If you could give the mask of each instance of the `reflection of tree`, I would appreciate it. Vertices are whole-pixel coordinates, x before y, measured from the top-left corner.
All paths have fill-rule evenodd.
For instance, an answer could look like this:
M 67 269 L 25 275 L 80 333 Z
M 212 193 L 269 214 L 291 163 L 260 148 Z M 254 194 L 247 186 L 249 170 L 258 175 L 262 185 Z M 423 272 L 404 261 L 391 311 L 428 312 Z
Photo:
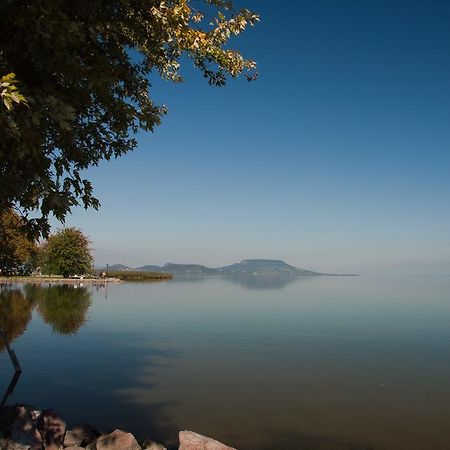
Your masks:
M 6 339 L 11 342 L 25 331 L 28 324 L 31 319 L 31 315 L 33 307 L 33 301 L 28 298 L 25 298 L 21 290 L 17 289 L 0 290 L 0 327 L 2 330 Z M 0 351 L 3 351 L 4 345 L 0 339 Z
M 74 334 L 86 322 L 86 315 L 91 303 L 91 295 L 85 287 L 78 287 L 67 285 L 47 286 L 49 287 L 31 286 L 25 286 L 25 290 L 27 298 L 31 298 L 36 302 L 38 311 L 45 323 L 50 324 L 55 332 L 62 334 Z

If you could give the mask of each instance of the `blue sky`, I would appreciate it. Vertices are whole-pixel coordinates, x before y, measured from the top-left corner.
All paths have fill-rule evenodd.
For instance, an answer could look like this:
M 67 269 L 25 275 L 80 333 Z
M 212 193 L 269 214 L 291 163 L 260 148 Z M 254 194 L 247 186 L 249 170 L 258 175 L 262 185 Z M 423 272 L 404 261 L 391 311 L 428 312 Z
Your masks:
M 118 160 L 104 164 L 88 172 L 103 207 L 98 212 L 76 209 L 66 224 L 81 227 L 92 239 L 97 264 L 120 263 L 136 266 L 147 263 L 192 262 L 218 266 L 246 258 L 277 258 L 301 267 L 327 271 L 423 273 L 450 273 L 450 154 L 450 3 L 445 1 L 325 0 L 285 2 L 240 0 L 236 4 L 260 12 L 263 21 L 232 44 L 259 63 L 260 78 L 250 84 L 245 79 L 231 80 L 225 88 L 213 88 L 187 64 L 184 69 L 185 82 L 179 86 L 154 78 L 151 94 L 158 103 L 167 105 L 170 111 L 154 134 L 138 134 L 139 149 Z

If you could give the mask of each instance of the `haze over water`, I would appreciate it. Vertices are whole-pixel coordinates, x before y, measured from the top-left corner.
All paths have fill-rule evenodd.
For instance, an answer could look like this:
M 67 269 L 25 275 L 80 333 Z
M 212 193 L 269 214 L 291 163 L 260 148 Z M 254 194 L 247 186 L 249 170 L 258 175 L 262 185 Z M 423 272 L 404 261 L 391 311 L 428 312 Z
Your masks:
M 90 287 L 72 289 L 13 286 L 1 292 L 0 306 L 7 309 L 11 289 L 17 289 L 15 304 L 34 312 L 25 332 L 20 335 L 27 322 L 26 313 L 1 317 L 19 330 L 13 344 L 23 368 L 23 374 L 9 402 L 21 402 L 56 408 L 72 423 L 87 421 L 104 429 L 118 427 L 168 443 L 175 442 L 178 430 L 187 428 L 216 438 L 241 449 L 357 449 L 448 450 L 450 402 L 450 277 L 409 277 L 387 278 L 349 277 L 305 277 L 281 286 L 267 282 L 212 279 L 117 285 L 102 289 Z M 0 371 L 3 389 L 7 387 L 12 371 L 6 353 L 0 353 Z M 68 304 L 76 305 L 67 316 Z M 18 304 L 17 295 L 26 299 Z

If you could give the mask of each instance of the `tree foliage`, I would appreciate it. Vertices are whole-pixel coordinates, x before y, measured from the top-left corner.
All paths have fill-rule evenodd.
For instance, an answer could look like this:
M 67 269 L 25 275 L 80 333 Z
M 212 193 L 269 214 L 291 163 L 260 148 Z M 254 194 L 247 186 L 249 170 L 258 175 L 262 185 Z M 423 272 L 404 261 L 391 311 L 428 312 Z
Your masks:
M 0 213 L 0 268 L 2 274 L 9 274 L 17 272 L 18 269 L 31 262 L 37 251 L 36 243 L 28 237 L 25 231 L 25 222 L 15 213 L 11 209 L 7 209 L 2 213 Z
M 213 85 L 224 85 L 227 75 L 235 77 L 243 73 L 250 80 L 256 78 L 255 63 L 229 48 L 229 40 L 260 19 L 250 10 L 236 11 L 229 0 L 9 0 L 0 2 L 0 72 L 1 80 L 0 127 L 0 211 L 14 204 L 20 207 L 22 214 L 27 217 L 30 231 L 45 234 L 49 232 L 48 217 L 52 214 L 61 221 L 75 204 L 97 208 L 100 202 L 94 197 L 91 182 L 83 177 L 83 170 L 102 161 L 121 156 L 136 147 L 135 133 L 140 129 L 151 131 L 159 124 L 166 108 L 153 104 L 148 75 L 155 73 L 166 79 L 181 82 L 180 59 L 185 54 Z
M 93 261 L 90 248 L 90 243 L 87 237 L 78 228 L 65 228 L 55 234 L 50 236 L 47 241 L 43 246 L 43 252 L 44 272 L 48 274 L 59 275 L 66 277 L 77 275 L 82 275 L 90 272 Z
M 4 107 L 9 111 L 11 110 L 14 104 L 26 103 L 25 97 L 18 91 L 17 82 L 14 73 L 10 73 L 0 78 L 0 98 L 3 103 Z M 14 129 L 10 129 L 9 132 L 14 132 Z

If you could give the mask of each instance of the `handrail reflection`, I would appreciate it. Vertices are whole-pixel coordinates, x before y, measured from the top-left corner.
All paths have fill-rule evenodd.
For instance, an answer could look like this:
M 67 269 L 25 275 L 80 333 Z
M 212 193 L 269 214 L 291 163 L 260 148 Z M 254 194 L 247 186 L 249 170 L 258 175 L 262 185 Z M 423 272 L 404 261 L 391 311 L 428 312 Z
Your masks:
M 15 371 L 10 383 L 7 389 L 6 390 L 1 403 L 0 404 L 0 410 L 5 405 L 8 398 L 8 397 L 12 395 L 14 391 L 20 377 L 22 373 L 22 371 Z
M 8 397 L 13 393 L 19 379 L 22 373 L 21 367 L 15 352 L 11 347 L 6 337 L 0 328 L 0 337 L 7 351 L 15 371 L 10 383 L 6 390 L 1 403 L 0 404 L 0 409 L 4 406 Z

